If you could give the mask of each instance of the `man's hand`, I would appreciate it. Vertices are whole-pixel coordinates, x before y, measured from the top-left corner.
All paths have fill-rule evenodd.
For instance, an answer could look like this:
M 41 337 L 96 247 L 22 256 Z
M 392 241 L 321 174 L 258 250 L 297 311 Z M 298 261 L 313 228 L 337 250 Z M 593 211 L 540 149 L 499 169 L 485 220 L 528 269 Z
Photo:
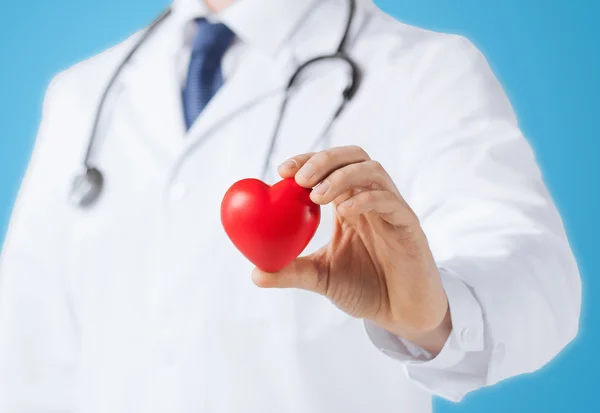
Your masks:
M 414 213 L 404 200 L 390 177 L 379 163 L 372 160 L 361 147 L 350 146 L 329 149 L 318 153 L 298 155 L 279 166 L 279 174 L 284 178 L 294 177 L 299 185 L 312 189 L 311 200 L 320 205 L 332 204 L 335 212 L 335 226 L 330 243 L 310 256 L 299 258 L 279 273 L 266 273 L 256 269 L 253 273 L 253 281 L 262 288 L 300 288 L 324 295 L 342 310 L 354 317 L 368 319 L 394 334 L 419 345 L 435 355 L 440 352 L 451 331 L 448 301 L 426 238 Z

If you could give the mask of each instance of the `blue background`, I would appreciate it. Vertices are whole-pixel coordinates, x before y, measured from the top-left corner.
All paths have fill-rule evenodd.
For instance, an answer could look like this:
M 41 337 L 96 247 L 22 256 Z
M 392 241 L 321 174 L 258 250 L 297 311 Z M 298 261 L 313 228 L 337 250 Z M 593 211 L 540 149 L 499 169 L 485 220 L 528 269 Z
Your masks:
M 598 223 L 600 181 L 600 126 L 600 2 L 592 0 L 379 0 L 378 5 L 404 22 L 437 30 L 465 34 L 484 52 L 509 94 L 525 132 L 535 149 L 550 189 L 561 211 L 579 263 L 584 283 L 584 304 L 580 337 L 556 360 L 540 372 L 509 381 L 469 396 L 463 403 L 456 405 L 442 401 L 436 401 L 437 412 L 600 412 L 595 395 L 599 385 L 600 311 L 600 268 L 597 235 L 600 230 Z M 39 121 L 42 98 L 46 87 L 53 74 L 118 42 L 147 23 L 167 4 L 169 0 L 41 0 L 15 1 L 1 0 L 0 27 L 0 234 L 4 234 L 14 199 L 28 160 Z

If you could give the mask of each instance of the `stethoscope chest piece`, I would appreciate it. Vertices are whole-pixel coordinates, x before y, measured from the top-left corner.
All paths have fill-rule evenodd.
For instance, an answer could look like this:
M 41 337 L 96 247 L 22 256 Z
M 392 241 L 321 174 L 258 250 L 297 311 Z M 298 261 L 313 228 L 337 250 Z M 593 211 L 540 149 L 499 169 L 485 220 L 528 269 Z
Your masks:
M 90 206 L 98 199 L 102 191 L 104 184 L 104 179 L 102 174 L 98 169 L 91 167 L 87 167 L 84 172 L 80 174 L 73 180 L 69 196 L 70 201 L 75 207 L 84 208 Z

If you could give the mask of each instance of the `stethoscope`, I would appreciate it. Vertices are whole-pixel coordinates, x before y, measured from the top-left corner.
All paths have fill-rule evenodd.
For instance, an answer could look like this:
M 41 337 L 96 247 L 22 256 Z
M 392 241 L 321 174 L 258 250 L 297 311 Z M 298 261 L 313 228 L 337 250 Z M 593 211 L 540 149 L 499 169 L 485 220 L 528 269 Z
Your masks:
M 69 196 L 70 201 L 76 208 L 83 208 L 91 206 L 99 199 L 104 187 L 104 174 L 90 162 L 93 156 L 99 127 L 107 99 L 119 76 L 134 55 L 160 25 L 171 15 L 172 9 L 169 7 L 146 29 L 113 73 L 101 97 L 95 116 L 92 130 L 83 162 L 83 172 L 74 178 Z M 264 163 L 262 176 L 265 176 L 270 165 L 271 160 L 290 98 L 300 76 L 307 68 L 319 62 L 335 60 L 343 62 L 350 70 L 350 79 L 342 94 L 342 101 L 332 116 L 326 127 L 315 143 L 321 142 L 326 139 L 336 121 L 344 111 L 349 102 L 353 99 L 359 89 L 361 78 L 361 72 L 356 62 L 348 55 L 346 48 L 356 9 L 356 0 L 348 0 L 349 8 L 347 21 L 343 36 L 335 52 L 331 54 L 315 57 L 300 64 L 287 83 L 283 100 Z

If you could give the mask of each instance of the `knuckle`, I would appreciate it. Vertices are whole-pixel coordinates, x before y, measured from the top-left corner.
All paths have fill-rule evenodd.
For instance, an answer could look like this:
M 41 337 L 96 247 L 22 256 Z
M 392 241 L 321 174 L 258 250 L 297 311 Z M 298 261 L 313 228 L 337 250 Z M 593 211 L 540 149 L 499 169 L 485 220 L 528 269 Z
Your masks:
M 335 154 L 333 150 L 331 149 L 327 149 L 329 150 L 322 151 L 314 155 L 310 161 L 312 163 L 316 166 L 320 166 L 327 165 L 331 163 L 335 160 Z
M 370 167 L 377 173 L 381 175 L 385 174 L 385 169 L 382 164 L 378 161 L 374 160 L 370 160 L 372 161 L 369 161 Z
M 324 161 L 328 162 L 334 159 L 335 159 L 335 153 L 336 153 L 335 149 L 329 149 L 322 152 L 321 153 L 321 157 L 322 157 Z
M 368 174 L 366 168 L 366 163 L 364 162 L 358 162 L 360 163 L 355 163 L 350 165 L 347 167 L 349 174 L 350 175 L 354 177 L 356 179 L 364 180 L 364 177 L 369 175 Z
M 350 173 L 349 168 L 341 168 L 332 173 L 331 176 L 332 183 L 338 184 L 338 185 L 342 184 L 347 183 L 348 180 L 350 176 Z
M 332 189 L 332 194 L 336 195 L 345 191 L 351 184 L 349 178 L 349 171 L 345 168 L 336 170 L 327 177 L 327 181 L 328 181 Z
M 368 155 L 366 151 L 361 147 L 357 145 L 352 145 L 347 148 L 358 156 L 364 158 L 368 158 Z
M 382 164 L 377 161 L 369 161 L 369 168 L 373 175 L 373 180 L 372 189 L 388 189 L 392 188 L 393 183 L 389 175 Z

